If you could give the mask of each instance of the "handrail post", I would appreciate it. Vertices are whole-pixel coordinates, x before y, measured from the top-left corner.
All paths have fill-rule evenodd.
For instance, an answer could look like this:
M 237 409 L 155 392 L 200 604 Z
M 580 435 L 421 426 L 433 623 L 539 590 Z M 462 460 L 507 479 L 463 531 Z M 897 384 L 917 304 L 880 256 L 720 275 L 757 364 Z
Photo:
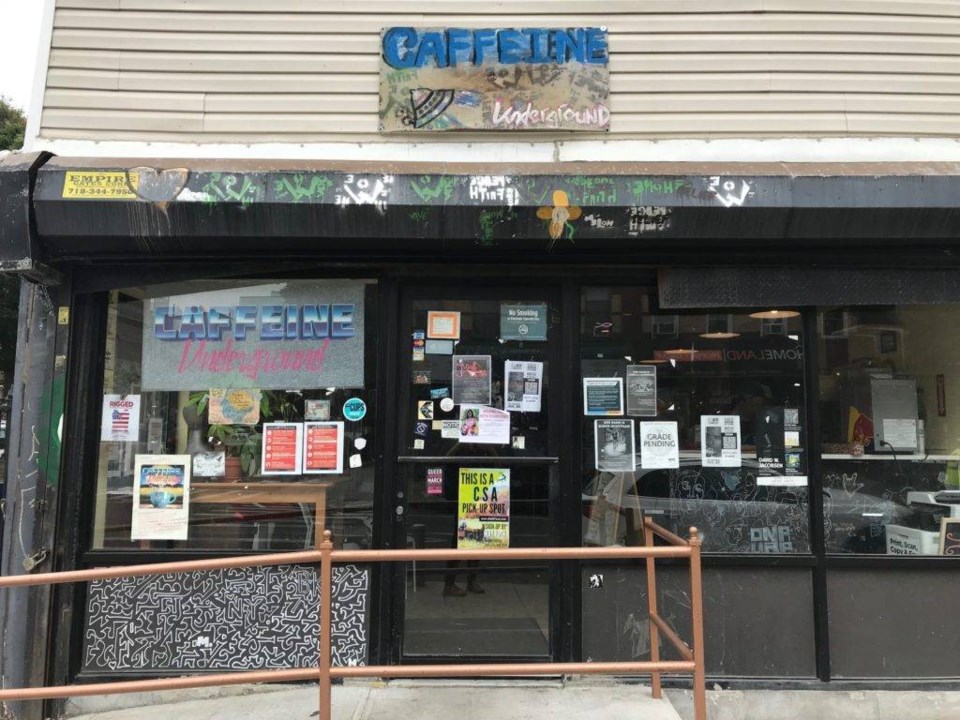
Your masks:
M 648 597 L 648 617 L 651 661 L 655 663 L 660 661 L 659 648 L 659 631 L 652 617 L 658 613 L 655 559 L 651 556 L 646 556 L 647 589 Z M 661 673 L 656 670 L 651 673 L 651 689 L 653 698 L 658 699 L 662 697 L 661 686 Z M 654 547 L 654 533 L 652 527 L 652 522 L 651 518 L 644 518 L 644 543 L 646 547 Z
M 319 651 L 318 659 L 319 671 L 319 720 L 332 720 L 331 695 L 331 606 L 333 594 L 332 589 L 332 552 L 333 548 L 331 530 L 325 530 L 323 534 L 323 540 L 320 546 L 321 560 L 320 564 L 319 595 L 320 604 Z
M 695 664 L 693 693 L 694 701 L 694 714 L 695 720 L 706 720 L 706 690 L 704 644 L 701 556 L 702 541 L 696 527 L 691 527 L 689 543 L 691 549 L 690 562 L 691 586 L 691 602 L 693 637 L 692 646 Z

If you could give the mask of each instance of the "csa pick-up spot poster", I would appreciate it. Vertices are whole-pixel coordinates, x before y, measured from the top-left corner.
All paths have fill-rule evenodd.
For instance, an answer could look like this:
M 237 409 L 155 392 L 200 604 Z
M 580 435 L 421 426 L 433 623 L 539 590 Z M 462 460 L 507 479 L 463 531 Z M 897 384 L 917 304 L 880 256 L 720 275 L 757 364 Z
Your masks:
M 510 502 L 510 470 L 489 468 L 459 468 L 459 481 L 457 531 L 457 549 L 496 549 L 509 547 Z
M 135 459 L 134 486 L 131 528 L 131 540 L 186 540 L 188 536 L 191 455 L 137 455 Z

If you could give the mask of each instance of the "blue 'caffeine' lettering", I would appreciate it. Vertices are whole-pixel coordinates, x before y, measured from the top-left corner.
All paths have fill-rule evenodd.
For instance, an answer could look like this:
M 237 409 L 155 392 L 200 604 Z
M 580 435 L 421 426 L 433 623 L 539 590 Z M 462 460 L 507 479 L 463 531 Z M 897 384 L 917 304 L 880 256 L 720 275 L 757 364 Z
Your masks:
M 535 28 L 472 29 L 452 28 L 444 30 L 421 30 L 411 27 L 392 27 L 384 32 L 382 42 L 382 57 L 390 67 L 401 69 L 428 67 L 446 68 L 461 65 L 481 66 L 495 63 L 506 64 L 562 64 L 573 62 L 591 65 L 606 65 L 609 58 L 606 29 L 596 27 L 559 29 Z
M 236 341 L 244 341 L 249 336 L 263 340 L 311 340 L 328 338 L 343 339 L 356 336 L 355 305 L 351 303 L 328 304 L 243 306 L 215 306 L 207 308 L 201 305 L 187 306 L 182 309 L 176 306 L 158 307 L 153 310 L 153 333 L 156 340 L 170 341 L 203 340 L 219 341 L 231 334 Z

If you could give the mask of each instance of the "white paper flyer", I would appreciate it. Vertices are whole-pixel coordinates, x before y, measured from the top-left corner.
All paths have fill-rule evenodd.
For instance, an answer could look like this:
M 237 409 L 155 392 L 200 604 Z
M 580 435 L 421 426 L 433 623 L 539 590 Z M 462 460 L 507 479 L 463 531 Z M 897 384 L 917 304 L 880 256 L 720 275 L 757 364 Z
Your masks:
M 679 467 L 679 450 L 677 422 L 653 421 L 647 422 L 641 421 L 640 429 L 641 468 L 646 469 L 675 469 Z
M 505 411 L 522 412 L 540 412 L 541 404 L 543 373 L 543 362 L 514 361 L 508 360 L 505 363 L 505 388 L 504 407 Z
M 706 415 L 700 417 L 701 435 L 701 462 L 704 467 L 741 467 L 741 440 L 740 417 L 736 415 Z

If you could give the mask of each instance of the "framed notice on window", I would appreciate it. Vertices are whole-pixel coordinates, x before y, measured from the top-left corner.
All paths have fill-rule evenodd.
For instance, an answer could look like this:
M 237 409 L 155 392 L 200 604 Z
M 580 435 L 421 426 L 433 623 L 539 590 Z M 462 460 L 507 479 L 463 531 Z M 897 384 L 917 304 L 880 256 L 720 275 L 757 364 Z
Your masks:
M 450 340 L 460 340 L 461 313 L 456 311 L 429 311 L 427 325 L 427 338 L 433 339 Z
M 340 422 L 306 422 L 304 428 L 303 474 L 341 474 L 343 470 L 343 446 L 344 424 Z
M 299 475 L 301 471 L 302 445 L 303 424 L 299 423 L 264 423 L 263 427 L 262 444 L 261 475 Z

